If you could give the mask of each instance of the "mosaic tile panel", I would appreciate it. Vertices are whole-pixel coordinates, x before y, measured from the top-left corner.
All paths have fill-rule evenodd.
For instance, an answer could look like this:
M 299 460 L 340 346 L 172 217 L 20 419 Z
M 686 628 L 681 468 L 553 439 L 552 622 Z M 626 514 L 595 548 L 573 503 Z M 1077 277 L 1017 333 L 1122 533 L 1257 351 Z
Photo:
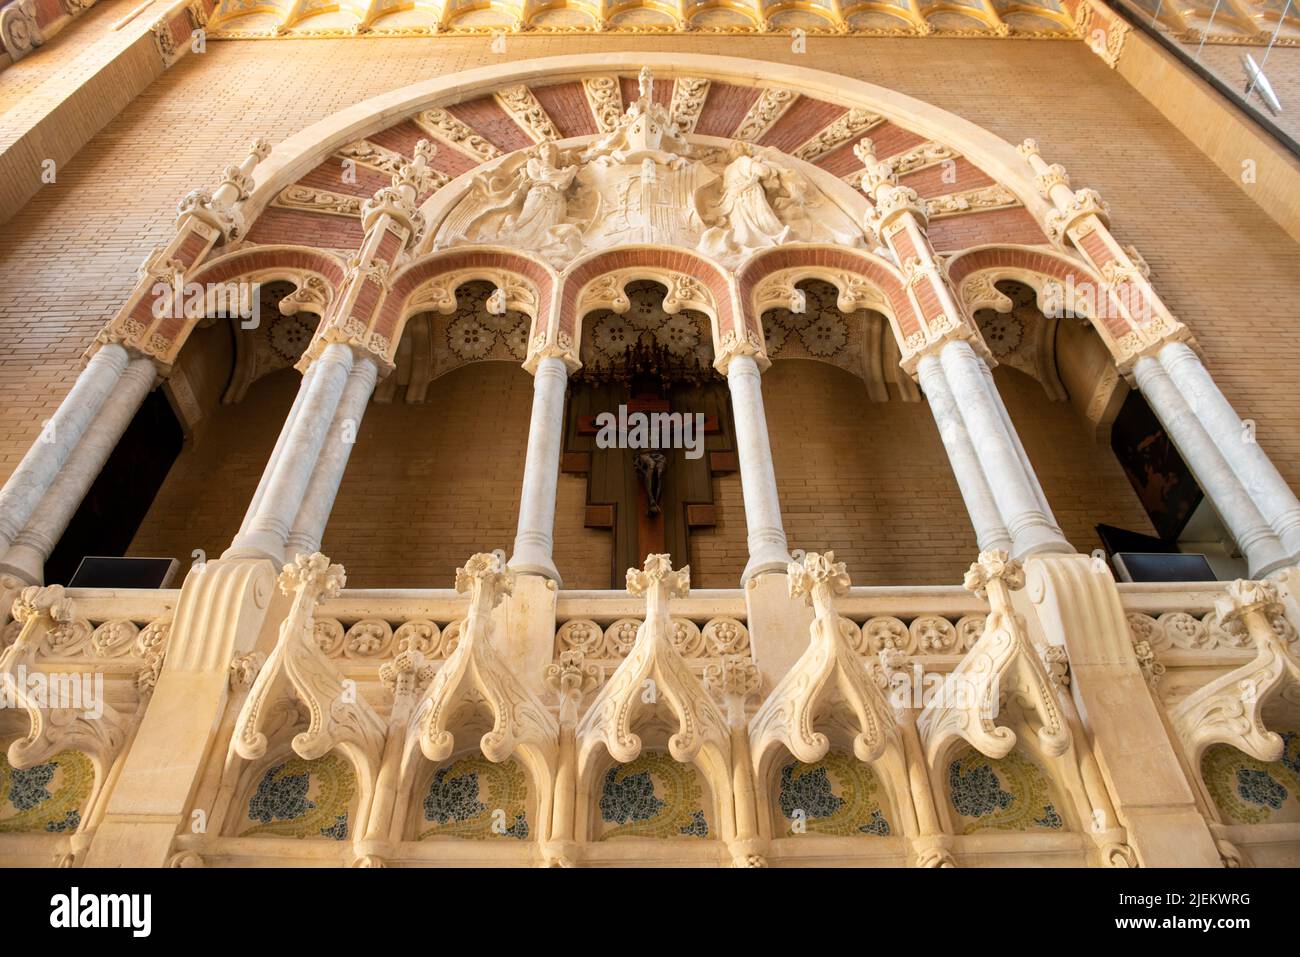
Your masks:
M 94 769 L 89 757 L 79 751 L 63 750 L 44 763 L 22 770 L 12 768 L 6 759 L 7 743 L 0 747 L 0 833 L 33 832 L 74 833 L 80 825 L 82 812 L 90 797 L 94 782 Z
M 779 814 L 776 831 L 783 836 L 813 833 L 841 836 L 890 836 L 893 832 L 887 817 L 884 791 L 872 768 L 845 751 L 830 751 L 820 762 L 809 764 L 793 761 L 779 769 L 775 806 Z M 798 821 L 802 821 L 802 830 L 795 829 Z
M 271 766 L 262 774 L 245 809 L 243 826 L 238 836 L 270 836 L 306 839 L 319 838 L 341 841 L 349 838 L 350 819 L 356 794 L 356 780 L 350 764 L 341 755 L 330 754 L 310 762 L 294 756 Z
M 1066 825 L 1058 809 L 1059 801 L 1048 777 L 1041 767 L 1021 751 L 1015 750 L 999 761 L 991 759 L 967 746 L 948 765 L 946 782 L 951 805 L 955 813 L 959 832 L 964 834 L 1001 830 L 1019 831 L 1064 830 Z
M 452 761 L 435 772 L 421 806 L 419 838 L 444 837 L 478 840 L 505 837 L 524 841 L 531 835 L 528 817 L 528 778 L 523 768 L 513 759 L 496 765 L 480 755 L 469 755 Z
M 709 814 L 705 809 L 704 793 L 696 766 L 677 762 L 665 751 L 646 751 L 630 764 L 612 766 L 601 779 L 598 806 L 597 839 L 602 840 L 630 836 L 667 839 L 684 837 L 707 838 L 713 834 Z
M 1284 742 L 1284 752 L 1280 761 L 1269 763 L 1261 762 L 1228 745 L 1215 745 L 1206 750 L 1201 763 L 1202 775 L 1213 800 L 1228 823 L 1251 824 L 1300 821 L 1300 731 L 1280 732 Z

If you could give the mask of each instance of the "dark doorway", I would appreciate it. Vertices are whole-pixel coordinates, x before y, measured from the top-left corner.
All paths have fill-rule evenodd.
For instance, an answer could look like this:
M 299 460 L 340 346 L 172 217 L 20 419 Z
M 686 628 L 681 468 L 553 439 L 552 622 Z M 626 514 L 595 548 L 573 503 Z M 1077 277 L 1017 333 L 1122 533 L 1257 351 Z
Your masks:
M 67 584 L 85 555 L 124 556 L 183 445 L 183 429 L 160 387 L 148 395 L 79 507 L 46 564 L 45 579 L 47 584 Z

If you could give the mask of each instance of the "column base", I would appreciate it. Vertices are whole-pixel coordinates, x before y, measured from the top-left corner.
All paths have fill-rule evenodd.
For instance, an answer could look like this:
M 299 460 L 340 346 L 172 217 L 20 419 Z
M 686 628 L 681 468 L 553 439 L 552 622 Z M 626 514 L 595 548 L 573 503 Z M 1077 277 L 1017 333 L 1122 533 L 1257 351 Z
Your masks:
M 767 574 L 786 574 L 791 560 L 788 550 L 783 545 L 776 543 L 766 543 L 756 551 L 751 549 L 751 554 L 741 577 L 742 588 L 757 576 Z
M 1013 559 L 1024 560 L 1032 556 L 1053 554 L 1070 555 L 1077 554 L 1076 549 L 1057 532 L 1047 528 L 1036 528 L 1030 531 L 1014 535 L 1012 548 L 1010 554 Z
M 523 547 L 516 550 L 515 554 L 510 558 L 507 564 L 508 569 L 518 575 L 536 575 L 554 582 L 557 589 L 563 587 L 562 579 L 550 555 L 538 548 Z
M 278 572 L 286 562 L 288 557 L 282 542 L 275 535 L 254 532 L 241 536 L 219 556 L 223 560 L 263 560 L 270 561 Z
M 43 585 L 44 558 L 36 551 L 24 545 L 15 545 L 9 548 L 0 564 L 0 576 L 13 576 L 28 585 Z

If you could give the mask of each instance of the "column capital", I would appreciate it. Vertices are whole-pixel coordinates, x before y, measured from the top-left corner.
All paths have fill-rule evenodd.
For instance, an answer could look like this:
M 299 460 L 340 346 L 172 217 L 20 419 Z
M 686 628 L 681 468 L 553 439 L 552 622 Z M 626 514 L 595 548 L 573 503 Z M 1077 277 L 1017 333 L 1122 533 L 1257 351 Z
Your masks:
M 380 188 L 362 206 L 362 226 L 367 233 L 384 226 L 383 218 L 387 216 L 405 229 L 403 248 L 415 243 L 425 229 L 424 217 L 418 206 L 418 195 L 431 185 L 435 177 L 434 171 L 429 168 L 429 163 L 436 153 L 436 146 L 426 139 L 421 139 L 415 146 L 413 159 L 401 165 L 392 177 L 390 186 Z

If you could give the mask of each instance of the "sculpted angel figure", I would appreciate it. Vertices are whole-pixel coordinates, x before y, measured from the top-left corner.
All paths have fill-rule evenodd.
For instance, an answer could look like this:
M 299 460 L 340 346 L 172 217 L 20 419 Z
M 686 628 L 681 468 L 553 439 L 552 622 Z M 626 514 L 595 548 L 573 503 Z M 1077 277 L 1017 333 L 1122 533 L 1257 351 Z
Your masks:
M 476 177 L 468 193 L 451 213 L 440 230 L 438 245 L 444 246 L 461 239 L 473 242 L 498 243 L 539 252 L 550 258 L 558 260 L 575 256 L 581 250 L 581 228 L 566 221 L 569 213 L 567 193 L 578 171 L 575 165 L 561 166 L 559 149 L 552 143 L 546 142 L 526 152 L 521 163 L 493 175 Z
M 783 242 L 788 238 L 789 227 L 781 221 L 768 199 L 768 190 L 779 187 L 779 169 L 753 152 L 748 143 L 734 142 L 730 149 L 728 162 L 722 173 L 721 196 L 713 211 L 714 220 L 722 222 L 705 232 L 701 240 L 701 249 L 715 253 L 753 249 Z
M 852 247 L 864 245 L 864 236 L 851 217 L 832 202 L 804 176 L 794 169 L 778 167 L 777 178 L 780 186 L 772 203 L 777 215 L 790 229 L 789 238 L 796 241 L 827 243 Z

